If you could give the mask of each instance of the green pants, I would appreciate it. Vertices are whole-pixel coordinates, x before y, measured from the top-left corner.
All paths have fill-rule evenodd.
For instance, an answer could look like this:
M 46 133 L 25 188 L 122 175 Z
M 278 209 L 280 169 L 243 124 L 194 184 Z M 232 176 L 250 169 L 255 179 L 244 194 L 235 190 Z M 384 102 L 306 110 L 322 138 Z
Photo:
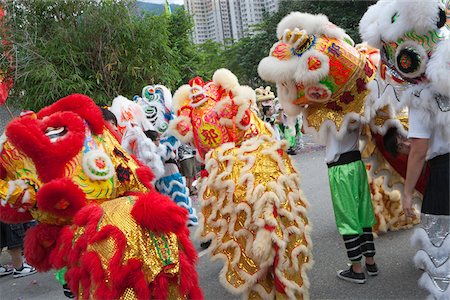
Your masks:
M 365 165 L 361 160 L 350 163 L 336 166 L 328 168 L 328 173 L 334 212 L 338 230 L 341 235 L 346 235 L 361 234 L 364 228 L 370 228 L 376 223 Z

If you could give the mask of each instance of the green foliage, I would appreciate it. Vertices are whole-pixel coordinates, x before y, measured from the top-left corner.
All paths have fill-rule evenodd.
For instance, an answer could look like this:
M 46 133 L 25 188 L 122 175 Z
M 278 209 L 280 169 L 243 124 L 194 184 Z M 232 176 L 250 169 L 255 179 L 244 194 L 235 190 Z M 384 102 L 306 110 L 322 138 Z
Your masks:
M 134 1 L 122 0 L 107 1 L 83 0 L 46 1 L 40 0 L 17 0 L 4 7 L 8 13 L 9 39 L 15 48 L 15 76 L 14 87 L 8 101 L 27 109 L 37 110 L 71 93 L 83 93 L 91 97 L 99 104 L 109 104 L 119 93 L 129 98 L 141 91 L 143 86 L 155 83 L 163 84 L 173 89 L 189 77 L 188 68 L 192 61 L 200 60 L 190 39 L 191 20 L 182 9 L 169 17 L 149 14 L 139 15 L 135 13 Z M 1 59 L 1 70 L 7 70 L 7 61 Z
M 93 98 L 99 104 L 109 104 L 113 98 L 120 94 L 130 98 L 141 91 L 143 86 L 156 83 L 163 84 L 174 90 L 196 76 L 201 76 L 206 80 L 210 80 L 215 70 L 225 67 L 235 73 L 241 83 L 255 87 L 267 84 L 258 77 L 257 68 L 261 59 L 267 55 L 273 43 L 277 40 L 276 27 L 279 21 L 291 11 L 296 11 L 325 14 L 335 24 L 345 29 L 355 41 L 359 42 L 357 30 L 359 21 L 368 6 L 377 1 L 281 1 L 279 11 L 272 15 L 266 15 L 265 20 L 255 27 L 256 33 L 234 43 L 228 42 L 225 46 L 212 41 L 199 45 L 194 45 L 191 38 L 193 19 L 180 7 L 170 16 L 139 13 L 134 0 L 61 0 L 57 1 L 43 0 L 16 0 L 7 2 L 4 7 L 7 13 L 7 24 L 9 28 L 9 39 L 12 43 L 14 62 L 14 86 L 8 101 L 27 109 L 37 110 L 71 93 L 83 93 Z M 9 61 L 3 56 L 0 62 L 0 72 L 8 69 Z M 12 45 L 1 45 L 0 53 L 4 53 Z
M 376 3 L 376 1 L 321 1 L 298 0 L 294 1 L 288 0 L 281 0 L 278 12 L 271 15 L 267 15 L 264 21 L 255 27 L 257 34 L 240 40 L 226 49 L 224 53 L 219 55 L 226 57 L 226 63 L 225 67 L 229 68 L 238 78 L 241 84 L 246 84 L 256 88 L 259 85 L 270 85 L 260 79 L 257 72 L 257 68 L 260 61 L 267 56 L 272 45 L 277 41 L 276 32 L 277 25 L 281 20 L 285 16 L 291 12 L 296 11 L 305 12 L 315 14 L 321 13 L 327 15 L 331 22 L 343 28 L 353 38 L 355 42 L 360 42 L 358 30 L 358 25 L 362 16 L 370 5 Z

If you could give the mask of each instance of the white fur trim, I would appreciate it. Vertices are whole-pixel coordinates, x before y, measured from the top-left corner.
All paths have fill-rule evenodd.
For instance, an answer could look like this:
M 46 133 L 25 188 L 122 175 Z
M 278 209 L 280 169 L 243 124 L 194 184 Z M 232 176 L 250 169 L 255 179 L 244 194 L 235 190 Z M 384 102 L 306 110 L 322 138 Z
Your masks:
M 4 143 L 8 140 L 7 139 L 5 132 L 4 131 L 0 137 L 0 153 L 2 152 Z
M 261 60 L 258 66 L 258 73 L 260 77 L 264 80 L 275 83 L 291 81 L 297 69 L 298 64 L 300 57 L 296 56 L 291 58 L 288 60 L 280 60 L 272 56 L 268 56 Z M 278 93 L 278 97 L 280 96 Z
M 189 144 L 189 143 L 193 142 L 193 136 L 192 123 L 190 118 L 186 116 L 178 116 L 177 118 L 171 121 L 170 122 L 168 131 L 179 140 L 183 143 Z M 187 134 L 183 135 L 178 131 L 177 127 L 179 123 L 184 122 L 189 125 L 189 129 Z
M 252 291 L 264 298 L 272 298 L 273 292 L 263 292 L 257 282 L 266 275 L 273 262 L 276 253 L 273 247 L 266 246 L 275 244 L 279 247 L 278 254 L 279 263 L 275 272 L 286 287 L 286 294 L 293 299 L 303 296 L 308 299 L 308 290 L 309 282 L 305 272 L 312 266 L 311 251 L 310 226 L 307 220 L 306 208 L 307 204 L 299 188 L 298 174 L 283 174 L 286 170 L 285 161 L 277 151 L 286 147 L 286 143 L 273 141 L 270 136 L 261 136 L 246 141 L 237 149 L 233 143 L 228 143 L 206 153 L 206 166 L 209 176 L 200 180 L 200 196 L 202 208 L 211 212 L 207 219 L 200 213 L 199 229 L 196 234 L 202 241 L 210 239 L 213 241 L 207 251 L 213 254 L 212 260 L 220 259 L 224 261 L 224 266 L 220 273 L 220 281 L 232 294 L 240 294 L 244 297 Z M 264 147 L 263 153 L 265 159 L 274 159 L 281 168 L 280 175 L 273 181 L 264 186 L 256 183 L 252 168 L 256 162 L 256 157 L 251 153 L 260 147 Z M 238 263 L 242 253 L 258 262 L 257 256 L 262 255 L 267 258 L 259 264 L 259 268 L 255 274 L 250 274 L 239 268 Z M 301 235 L 307 240 L 307 245 L 296 249 L 290 253 L 286 252 L 289 239 L 295 239 L 295 235 Z M 228 283 L 226 276 L 229 268 L 233 268 L 245 282 L 237 288 Z M 240 171 L 238 182 L 234 182 L 229 179 L 234 165 L 238 161 L 243 162 L 244 166 Z M 304 281 L 301 287 L 296 283 L 286 278 L 290 272 L 300 272 Z M 235 231 L 238 214 L 243 214 L 245 218 L 244 228 Z M 246 189 L 246 193 L 242 200 L 236 198 L 235 192 L 238 186 Z M 227 256 L 220 252 L 226 249 L 232 252 L 235 258 L 229 262 Z M 297 259 L 301 254 L 306 255 L 311 259 L 306 264 Z M 277 229 L 269 234 L 265 226 L 275 226 Z M 236 242 L 237 237 L 245 241 L 245 247 Z M 277 207 L 278 217 L 274 218 L 274 206 Z M 226 236 L 234 236 L 225 242 L 221 241 Z M 216 228 L 215 232 L 207 231 L 206 228 Z M 291 209 L 283 209 L 284 205 L 288 205 Z M 278 231 L 282 231 L 282 236 L 278 236 Z M 292 265 L 295 260 L 296 265 Z
M 173 96 L 173 105 L 174 113 L 178 116 L 180 112 L 178 111 L 180 110 L 182 106 L 184 106 L 186 101 L 188 101 L 190 94 L 191 87 L 190 86 L 186 84 L 179 87 L 176 91 Z
M 445 300 L 450 299 L 450 289 L 448 286 L 446 290 L 441 290 L 433 281 L 429 274 L 425 273 L 420 277 L 420 278 L 418 282 L 419 286 L 424 289 L 431 293 L 432 297 L 428 297 L 427 299 L 441 300 Z
M 450 82 L 449 78 L 450 70 L 450 37 L 448 39 L 439 43 L 431 57 L 427 65 L 426 70 L 426 77 L 430 80 L 432 88 L 441 94 L 450 97 Z
M 216 85 L 220 86 L 226 90 L 229 91 L 239 85 L 238 79 L 237 78 L 232 72 L 227 69 L 221 68 L 223 69 L 216 70 L 213 76 L 213 81 Z
M 440 1 L 434 0 L 380 0 L 369 8 L 362 18 L 359 26 L 361 35 L 364 41 L 375 47 L 380 48 L 381 44 L 381 40 L 390 41 L 395 41 L 407 32 L 414 31 L 419 34 L 424 34 L 431 30 L 435 30 L 438 17 L 439 7 L 441 6 Z M 391 22 L 396 14 L 394 23 Z
M 329 58 L 325 55 L 316 50 L 309 50 L 301 56 L 298 62 L 297 70 L 295 71 L 294 78 L 296 82 L 301 82 L 305 84 L 305 85 L 310 84 L 315 84 L 328 75 L 329 71 Z M 313 57 L 318 59 L 321 64 L 320 68 L 316 70 L 309 70 L 308 63 L 310 58 L 314 58 Z
M 422 249 L 429 255 L 433 257 L 441 257 L 449 255 L 450 243 L 450 234 L 446 237 L 440 246 L 438 247 L 432 244 L 426 231 L 422 228 L 416 228 L 411 238 L 411 244 L 418 249 Z
M 302 112 L 303 108 L 300 106 L 293 103 L 297 98 L 297 91 L 295 83 L 292 81 L 288 81 L 283 83 L 276 83 L 277 91 L 281 106 L 283 107 L 285 113 L 289 116 L 293 116 L 297 117 Z
M 414 263 L 417 268 L 423 269 L 427 271 L 427 273 L 434 275 L 432 276 L 445 277 L 449 277 L 450 280 L 450 252 L 447 256 L 447 260 L 441 265 L 435 265 L 435 264 L 427 253 L 423 250 L 419 250 L 414 257 Z
M 272 243 L 271 242 L 271 232 L 267 230 L 261 229 L 256 234 L 256 235 L 255 239 L 253 243 L 252 252 L 254 257 L 258 262 L 262 262 L 267 260 L 269 256 L 272 248 L 267 246 Z
M 5 197 L 5 199 L 1 199 L 1 205 L 5 207 L 8 202 L 8 201 L 13 193 L 18 189 L 22 191 L 25 191 L 25 193 L 22 199 L 21 198 L 21 203 L 26 203 L 30 202 L 30 194 L 28 190 L 30 187 L 24 180 L 20 179 L 15 179 L 17 180 L 9 180 L 8 182 L 8 186 L 7 193 Z
M 314 15 L 306 13 L 296 12 L 291 12 L 280 21 L 277 27 L 277 36 L 280 40 L 282 36 L 286 29 L 294 30 L 296 28 L 300 29 L 304 29 L 309 34 L 321 34 L 325 35 L 329 37 L 340 39 L 342 40 L 346 38 L 346 35 L 344 30 L 331 23 L 326 16 L 322 14 Z

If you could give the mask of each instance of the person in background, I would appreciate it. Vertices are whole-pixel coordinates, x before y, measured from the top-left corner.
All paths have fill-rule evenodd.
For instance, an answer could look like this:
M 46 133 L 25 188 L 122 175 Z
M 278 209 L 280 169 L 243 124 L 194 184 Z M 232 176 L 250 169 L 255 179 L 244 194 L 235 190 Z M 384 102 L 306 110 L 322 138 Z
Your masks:
M 178 158 L 180 167 L 180 171 L 182 175 L 186 178 L 186 184 L 190 191 L 190 195 L 193 195 L 197 192 L 193 188 L 192 184 L 195 178 L 196 171 L 195 164 L 195 151 L 191 146 L 182 143 L 178 149 Z
M 0 255 L 3 248 L 7 247 L 7 248 L 12 260 L 12 268 L 6 265 L 0 265 L 0 276 L 4 276 L 8 275 L 13 274 L 13 278 L 18 278 L 34 274 L 37 272 L 36 269 L 25 262 L 22 256 L 23 243 L 23 239 L 25 234 L 25 229 L 23 224 L 7 224 L 0 221 Z
M 121 137 L 122 135 L 118 129 L 118 124 L 116 116 L 107 108 L 105 107 L 101 107 L 101 112 L 102 110 L 103 117 L 107 123 L 108 126 L 106 127 L 110 127 L 108 129 L 115 134 L 117 134 L 117 137 Z

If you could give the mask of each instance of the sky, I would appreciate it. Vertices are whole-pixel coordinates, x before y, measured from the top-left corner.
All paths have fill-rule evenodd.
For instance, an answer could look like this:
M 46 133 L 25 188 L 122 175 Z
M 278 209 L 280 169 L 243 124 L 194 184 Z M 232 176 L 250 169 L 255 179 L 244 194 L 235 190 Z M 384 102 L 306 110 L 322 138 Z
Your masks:
M 144 2 L 155 3 L 159 4 L 163 4 L 164 2 L 164 0 L 140 0 L 138 1 Z M 183 4 L 183 0 L 169 0 L 169 4 L 177 4 L 181 5 Z

